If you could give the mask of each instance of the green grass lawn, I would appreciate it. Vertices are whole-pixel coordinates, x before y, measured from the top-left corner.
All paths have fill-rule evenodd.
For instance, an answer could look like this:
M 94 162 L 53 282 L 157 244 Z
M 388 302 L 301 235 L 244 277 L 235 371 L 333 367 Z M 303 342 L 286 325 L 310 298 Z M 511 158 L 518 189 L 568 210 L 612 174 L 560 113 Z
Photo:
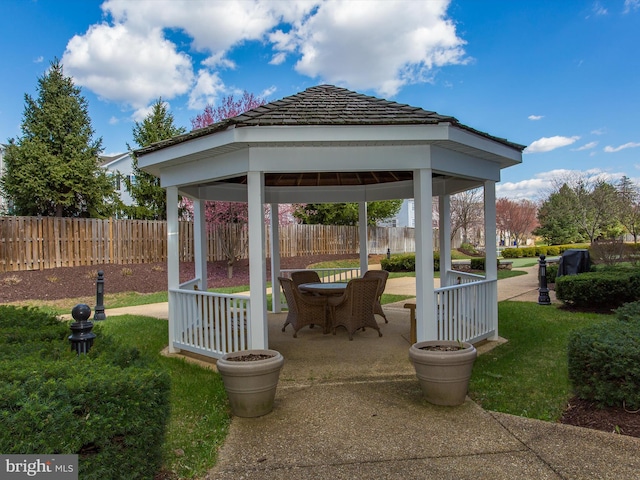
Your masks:
M 509 341 L 478 357 L 475 363 L 470 385 L 469 395 L 485 409 L 549 421 L 558 421 L 572 393 L 567 371 L 567 341 L 569 333 L 575 329 L 601 322 L 610 317 L 605 315 L 569 312 L 553 305 L 541 306 L 533 302 L 499 302 L 499 335 Z

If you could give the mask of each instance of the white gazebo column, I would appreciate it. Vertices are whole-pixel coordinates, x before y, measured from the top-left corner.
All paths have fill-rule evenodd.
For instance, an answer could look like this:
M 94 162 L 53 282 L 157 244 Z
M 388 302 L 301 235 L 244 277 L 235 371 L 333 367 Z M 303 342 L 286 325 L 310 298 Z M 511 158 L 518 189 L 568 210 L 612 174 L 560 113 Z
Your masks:
M 484 186 L 484 218 L 485 240 L 485 275 L 487 280 L 493 280 L 494 287 L 490 291 L 490 298 L 487 299 L 488 311 L 488 321 L 490 326 L 494 326 L 494 334 L 492 338 L 495 341 L 498 337 L 498 322 L 497 299 L 497 263 L 496 240 L 496 206 L 495 181 L 485 181 Z
M 439 197 L 439 240 L 440 248 L 439 252 L 440 264 L 440 286 L 442 287 L 449 286 L 448 283 L 447 271 L 452 270 L 451 249 L 451 218 L 450 195 L 443 195 Z
M 202 291 L 206 291 L 208 287 L 207 282 L 207 258 L 208 254 L 207 243 L 207 233 L 205 213 L 205 201 L 200 199 L 194 199 L 193 203 L 194 213 L 194 250 L 195 276 L 198 280 L 198 288 Z
M 264 212 L 263 208 L 264 198 L 264 172 L 249 171 L 247 175 L 249 242 L 250 304 L 250 319 L 251 325 L 250 329 L 249 348 L 254 349 L 268 349 L 268 336 L 266 290 L 266 262 L 265 255 Z
M 434 283 L 433 278 L 434 271 L 433 256 L 433 228 L 432 169 L 421 169 L 413 171 L 414 198 L 416 224 L 415 228 L 416 244 L 416 327 L 417 341 L 437 340 L 437 325 L 435 315 Z
M 368 269 L 368 230 L 367 226 L 368 222 L 367 209 L 367 202 L 359 202 L 359 219 L 358 223 L 359 227 L 359 236 L 360 258 L 360 271 L 361 277 Z
M 280 288 L 278 277 L 280 274 L 280 253 L 279 230 L 279 204 L 275 203 L 271 203 L 271 210 L 270 235 L 271 276 L 272 290 L 272 310 L 276 313 L 281 313 Z
M 167 224 L 167 269 L 168 287 L 169 291 L 178 289 L 180 281 L 179 276 L 179 233 L 178 210 L 178 191 L 177 187 L 167 187 L 166 192 Z M 171 293 L 169 293 L 168 326 L 169 348 L 169 353 L 177 353 L 179 349 L 174 348 L 175 326 L 175 307 Z

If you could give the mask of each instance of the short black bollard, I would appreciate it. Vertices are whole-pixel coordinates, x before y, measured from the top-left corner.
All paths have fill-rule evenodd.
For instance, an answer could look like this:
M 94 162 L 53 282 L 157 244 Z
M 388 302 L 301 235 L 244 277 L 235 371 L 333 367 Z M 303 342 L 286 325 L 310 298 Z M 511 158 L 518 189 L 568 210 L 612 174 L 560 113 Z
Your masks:
M 387 251 L 386 255 L 388 260 L 390 259 L 391 255 L 390 248 L 388 248 Z
M 93 323 L 88 320 L 91 314 L 91 310 L 89 306 L 85 304 L 77 304 L 72 310 L 72 316 L 75 321 L 70 326 L 72 333 L 68 338 L 71 343 L 71 349 L 76 351 L 78 355 L 83 354 L 87 354 L 93 344 L 96 334 L 92 333 Z
M 94 321 L 106 320 L 105 308 L 103 304 L 104 302 L 104 271 L 98 271 L 98 276 L 96 284 L 96 304 L 93 317 Z
M 539 266 L 539 291 L 538 304 L 543 305 L 551 305 L 551 300 L 549 294 L 549 289 L 547 288 L 546 265 L 545 255 L 540 255 Z

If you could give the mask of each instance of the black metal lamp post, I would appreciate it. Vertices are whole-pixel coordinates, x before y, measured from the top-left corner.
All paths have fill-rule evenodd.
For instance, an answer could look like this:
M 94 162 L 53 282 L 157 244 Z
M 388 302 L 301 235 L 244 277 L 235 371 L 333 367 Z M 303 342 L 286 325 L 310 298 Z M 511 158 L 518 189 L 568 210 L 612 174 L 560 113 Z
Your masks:
M 539 266 L 539 289 L 538 305 L 551 305 L 551 300 L 549 294 L 549 290 L 547 287 L 546 264 L 545 255 L 540 255 Z
M 73 333 L 68 338 L 71 343 L 71 349 L 76 351 L 78 355 L 88 353 L 97 334 L 92 333 L 93 323 L 88 320 L 91 314 L 91 310 L 89 306 L 85 304 L 77 304 L 72 310 L 72 316 L 75 321 L 69 326 Z
M 96 304 L 94 313 L 94 317 L 93 317 L 95 321 L 105 320 L 106 318 L 105 309 L 103 304 L 104 302 L 104 271 L 98 271 L 98 277 L 96 283 Z
M 388 260 L 392 257 L 391 256 L 390 248 L 388 248 L 387 251 L 386 256 Z

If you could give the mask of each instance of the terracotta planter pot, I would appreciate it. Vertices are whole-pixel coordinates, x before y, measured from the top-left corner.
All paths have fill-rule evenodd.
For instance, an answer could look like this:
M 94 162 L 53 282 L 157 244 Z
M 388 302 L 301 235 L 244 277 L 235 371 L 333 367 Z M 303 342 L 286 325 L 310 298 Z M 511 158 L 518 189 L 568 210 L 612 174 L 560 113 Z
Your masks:
M 283 356 L 275 350 L 260 350 L 256 349 L 235 352 L 227 354 L 217 361 L 217 368 L 222 377 L 233 414 L 240 417 L 256 417 L 264 415 L 272 411 L 280 372 L 284 362 Z M 255 360 L 231 360 L 229 359 L 251 355 L 270 355 L 270 358 Z
M 473 344 L 462 342 L 463 349 L 448 351 L 426 350 L 421 347 L 438 346 L 447 346 L 454 347 L 461 344 L 457 341 L 440 341 L 427 341 L 415 343 L 410 347 L 409 358 L 413 364 L 425 398 L 429 402 L 438 405 L 452 406 L 464 403 L 468 389 L 469 380 L 471 375 L 473 364 L 477 356 L 477 352 Z

